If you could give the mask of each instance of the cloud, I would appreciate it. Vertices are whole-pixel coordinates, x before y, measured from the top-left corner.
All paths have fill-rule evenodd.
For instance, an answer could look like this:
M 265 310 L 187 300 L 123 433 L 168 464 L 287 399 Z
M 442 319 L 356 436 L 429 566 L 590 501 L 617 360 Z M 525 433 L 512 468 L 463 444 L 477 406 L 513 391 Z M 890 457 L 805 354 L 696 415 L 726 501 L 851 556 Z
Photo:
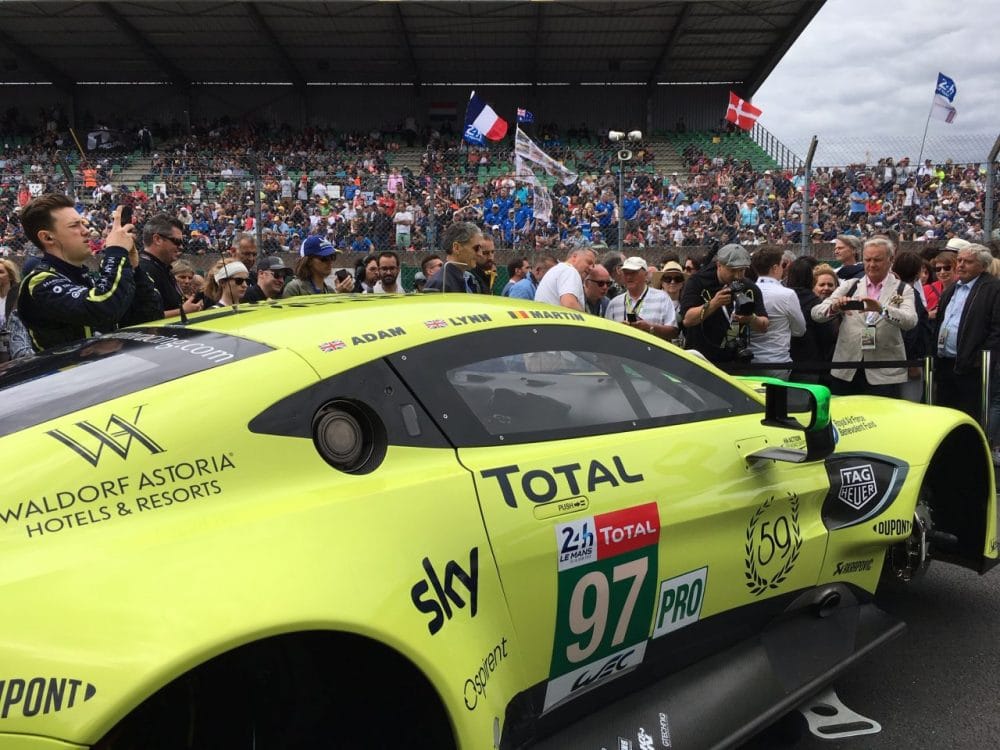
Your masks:
M 959 91 L 954 103 L 959 115 L 951 125 L 934 120 L 930 122 L 927 155 L 934 159 L 955 158 L 949 151 L 973 154 L 960 158 L 985 158 L 995 138 L 1000 115 L 1000 48 L 983 27 L 985 19 L 996 19 L 996 0 L 969 0 L 961 4 L 943 3 L 938 0 L 897 0 L 888 3 L 869 0 L 829 0 L 752 99 L 765 113 L 759 122 L 800 154 L 814 133 L 819 137 L 821 154 L 825 144 L 883 155 L 916 155 L 930 107 L 939 70 L 955 80 Z

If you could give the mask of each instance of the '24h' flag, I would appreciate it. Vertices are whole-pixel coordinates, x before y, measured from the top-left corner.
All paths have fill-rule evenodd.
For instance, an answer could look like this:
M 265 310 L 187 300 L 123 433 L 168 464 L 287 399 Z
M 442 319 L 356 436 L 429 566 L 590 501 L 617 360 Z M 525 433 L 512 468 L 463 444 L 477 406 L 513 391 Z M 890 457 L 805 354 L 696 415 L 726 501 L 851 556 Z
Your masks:
M 953 79 L 939 72 L 936 88 L 932 105 L 931 115 L 937 119 L 943 120 L 948 123 L 952 123 L 957 114 L 957 110 L 952 104 L 957 93 L 957 88 Z

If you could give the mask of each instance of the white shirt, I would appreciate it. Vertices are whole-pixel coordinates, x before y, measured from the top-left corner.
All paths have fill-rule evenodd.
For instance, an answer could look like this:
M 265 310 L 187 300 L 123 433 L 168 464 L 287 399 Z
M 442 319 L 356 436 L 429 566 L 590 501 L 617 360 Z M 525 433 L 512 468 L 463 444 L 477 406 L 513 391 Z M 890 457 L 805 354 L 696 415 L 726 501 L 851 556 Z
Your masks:
M 581 310 L 585 309 L 585 301 L 582 277 L 575 267 L 564 262 L 555 266 L 545 273 L 535 292 L 534 300 L 557 306 L 561 306 L 560 299 L 563 294 L 573 294 L 579 301 Z
M 790 362 L 789 350 L 792 336 L 801 336 L 805 333 L 806 325 L 797 294 L 791 289 L 785 287 L 776 279 L 767 276 L 758 278 L 757 285 L 760 290 L 768 319 L 768 330 L 762 334 L 751 331 L 750 344 L 754 362 Z
M 666 292 L 652 287 L 648 287 L 645 293 L 641 298 L 641 302 L 633 299 L 627 291 L 613 298 L 610 302 L 605 314 L 606 319 L 620 322 L 625 321 L 627 312 L 635 312 L 639 319 L 657 325 L 665 325 L 677 327 L 676 309 L 672 300 Z
M 381 281 L 378 280 L 370 292 L 374 294 L 381 294 L 388 293 L 383 289 Z M 406 292 L 398 278 L 396 284 L 396 289 L 390 293 L 399 294 L 406 293 Z

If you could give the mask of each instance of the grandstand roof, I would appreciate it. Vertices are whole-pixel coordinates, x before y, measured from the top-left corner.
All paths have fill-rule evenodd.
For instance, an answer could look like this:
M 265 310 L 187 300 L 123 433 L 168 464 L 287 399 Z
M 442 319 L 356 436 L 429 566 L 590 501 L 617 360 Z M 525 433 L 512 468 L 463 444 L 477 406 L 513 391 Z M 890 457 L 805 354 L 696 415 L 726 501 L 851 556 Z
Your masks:
M 746 96 L 754 93 L 826 0 L 663 0 L 488 2 L 366 2 L 292 0 L 281 2 L 0 2 L 0 83 L 49 82 L 67 90 L 81 84 L 130 81 L 194 85 L 217 82 L 311 85 L 346 84 L 488 84 L 563 83 L 639 84 L 727 82 Z

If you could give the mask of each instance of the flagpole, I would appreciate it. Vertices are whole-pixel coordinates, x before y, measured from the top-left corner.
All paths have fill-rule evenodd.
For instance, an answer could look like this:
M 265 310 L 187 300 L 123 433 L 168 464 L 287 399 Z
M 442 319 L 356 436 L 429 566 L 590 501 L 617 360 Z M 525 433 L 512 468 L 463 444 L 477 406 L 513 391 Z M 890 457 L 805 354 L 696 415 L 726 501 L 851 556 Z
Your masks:
M 920 153 L 917 162 L 917 172 L 921 168 L 923 161 L 922 157 L 930 120 L 933 113 L 934 105 L 934 100 L 932 96 L 932 104 L 928 114 L 922 139 L 920 149 Z

